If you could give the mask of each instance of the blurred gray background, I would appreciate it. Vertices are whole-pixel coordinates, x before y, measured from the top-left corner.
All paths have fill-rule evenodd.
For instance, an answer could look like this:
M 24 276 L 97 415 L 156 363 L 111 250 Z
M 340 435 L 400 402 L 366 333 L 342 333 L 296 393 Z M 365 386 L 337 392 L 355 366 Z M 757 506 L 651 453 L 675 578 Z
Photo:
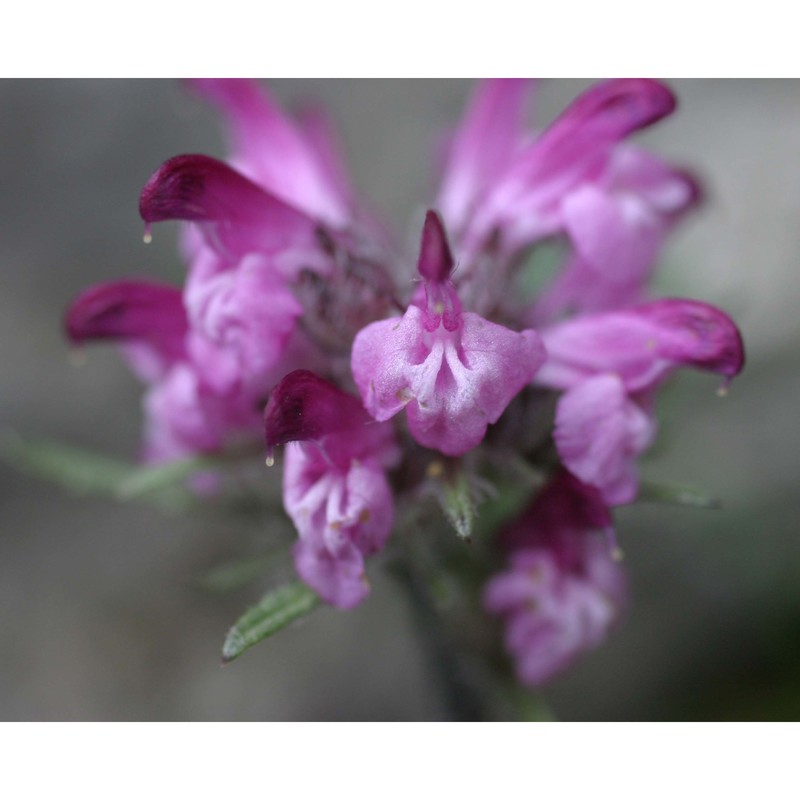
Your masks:
M 740 322 L 748 350 L 748 366 L 725 400 L 716 397 L 713 376 L 682 374 L 663 400 L 660 447 L 642 468 L 646 478 L 696 484 L 723 498 L 722 512 L 644 505 L 618 512 L 618 529 L 632 577 L 633 601 L 625 626 L 609 643 L 543 692 L 558 717 L 565 720 L 800 719 L 800 537 L 798 533 L 800 305 L 800 83 L 785 81 L 674 81 L 680 110 L 638 140 L 700 173 L 707 187 L 708 205 L 677 233 L 663 259 L 661 286 L 667 292 L 720 304 Z M 71 496 L 0 464 L 0 720 L 431 720 L 444 715 L 402 599 L 391 580 L 375 574 L 371 599 L 349 614 L 324 609 L 223 669 L 219 665 L 220 644 L 231 621 L 258 596 L 257 588 L 220 599 L 197 591 L 191 579 L 220 559 L 247 550 L 258 531 L 234 529 L 219 516 L 168 517 L 146 507 Z M 159 226 L 151 246 L 144 246 L 136 202 L 142 185 L 164 158 L 184 152 L 225 153 L 217 116 L 176 83 L 165 81 L 13 81 L 0 81 L 0 195 L 2 427 L 77 444 L 122 457 L 134 457 L 139 440 L 141 391 L 112 348 L 93 348 L 83 369 L 70 366 L 60 329 L 62 310 L 77 291 L 94 282 L 138 274 L 181 279 L 173 225 Z M 456 120 L 469 90 L 468 81 L 278 81 L 273 86 L 284 101 L 320 100 L 332 111 L 341 131 L 357 183 L 402 236 L 417 237 L 410 223 L 434 194 L 433 159 L 439 135 Z M 578 80 L 542 84 L 537 119 L 546 123 L 587 83 Z

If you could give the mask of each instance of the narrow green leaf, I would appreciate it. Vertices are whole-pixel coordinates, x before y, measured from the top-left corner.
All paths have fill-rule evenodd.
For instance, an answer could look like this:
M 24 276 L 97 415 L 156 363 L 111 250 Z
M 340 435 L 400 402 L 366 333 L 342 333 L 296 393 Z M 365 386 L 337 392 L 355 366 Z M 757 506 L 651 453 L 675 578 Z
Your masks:
M 73 493 L 81 495 L 99 495 L 128 499 L 122 490 L 128 483 L 140 480 L 139 475 L 146 468 L 69 445 L 50 441 L 30 440 L 13 433 L 7 433 L 0 441 L 0 458 L 13 467 L 36 478 L 54 483 Z M 148 496 L 147 500 L 163 510 L 170 511 L 182 510 L 193 503 L 193 495 L 183 487 L 165 485 L 163 489 Z
M 310 613 L 320 603 L 319 599 L 313 591 L 300 582 L 294 582 L 265 595 L 257 605 L 249 609 L 234 625 L 227 634 L 222 651 L 223 663 L 227 663 L 236 658 L 249 648 Z
M 34 477 L 59 484 L 65 488 L 80 494 L 113 494 L 117 488 L 136 468 L 124 462 L 56 442 L 28 440 L 14 434 L 7 434 L 0 445 L 0 457 L 10 465 Z
M 643 482 L 640 486 L 639 494 L 637 499 L 641 502 L 650 502 L 671 504 L 695 508 L 712 509 L 718 509 L 722 507 L 719 499 L 701 489 L 684 485 Z

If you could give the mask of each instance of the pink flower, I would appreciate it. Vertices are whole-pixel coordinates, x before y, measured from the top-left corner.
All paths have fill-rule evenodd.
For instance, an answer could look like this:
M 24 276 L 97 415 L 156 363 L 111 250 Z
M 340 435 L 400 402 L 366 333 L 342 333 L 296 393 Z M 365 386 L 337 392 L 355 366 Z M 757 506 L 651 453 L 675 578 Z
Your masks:
M 617 505 L 633 501 L 638 487 L 634 461 L 654 438 L 655 426 L 649 411 L 651 392 L 679 367 L 691 367 L 719 373 L 729 382 L 744 366 L 744 349 L 738 329 L 726 313 L 702 302 L 668 298 L 621 311 L 587 315 L 563 322 L 542 332 L 549 358 L 535 378 L 537 384 L 565 391 L 558 404 L 554 437 L 564 465 L 584 482 L 600 488 L 607 503 Z
M 335 139 L 326 120 L 319 112 L 308 116 L 299 124 L 284 114 L 265 88 L 253 81 L 224 79 L 199 79 L 191 81 L 192 87 L 202 96 L 221 110 L 225 119 L 232 152 L 231 163 L 237 170 L 258 185 L 309 216 L 335 228 L 348 227 L 354 215 L 355 194 L 344 169 Z
M 271 258 L 276 272 L 290 279 L 307 265 L 323 270 L 328 266 L 317 235 L 321 223 L 250 180 L 223 162 L 205 155 L 182 155 L 168 160 L 151 176 L 141 193 L 139 206 L 141 215 L 148 226 L 155 222 L 170 220 L 183 220 L 201 224 L 202 241 L 230 266 L 234 266 L 239 258 L 252 252 Z
M 564 226 L 574 250 L 563 271 L 537 301 L 535 309 L 537 319 L 546 321 L 565 311 L 586 312 L 617 309 L 644 301 L 647 282 L 658 255 L 668 234 L 684 214 L 700 202 L 700 190 L 694 178 L 686 172 L 675 169 L 644 151 L 626 145 L 615 150 L 604 172 L 593 182 L 584 184 L 568 195 L 562 206 Z
M 205 156 L 179 156 L 165 163 L 152 177 L 141 194 L 140 211 L 147 224 L 166 219 L 180 219 L 200 224 L 200 233 L 184 241 L 191 265 L 184 297 L 195 337 L 192 347 L 205 353 L 214 348 L 222 351 L 216 361 L 222 370 L 206 376 L 209 383 L 232 390 L 237 385 L 265 396 L 279 376 L 285 374 L 284 361 L 295 359 L 295 366 L 319 366 L 322 362 L 320 348 L 332 343 L 326 339 L 318 344 L 309 335 L 317 332 L 321 319 L 349 341 L 366 320 L 384 312 L 391 295 L 390 283 L 380 259 L 363 255 L 365 249 L 355 233 L 329 230 L 319 221 L 293 207 L 223 163 Z M 352 293 L 355 304 L 350 306 L 342 299 L 332 304 L 324 295 L 329 281 Z M 305 332 L 297 329 L 300 316 L 306 316 Z M 312 293 L 302 291 L 304 281 L 312 287 Z M 379 257 L 384 252 L 378 247 L 373 247 Z
M 203 155 L 186 155 L 167 160 L 142 189 L 139 212 L 147 224 L 170 219 L 184 220 L 200 226 L 184 238 L 184 249 L 191 265 L 184 295 L 190 329 L 186 344 L 188 367 L 152 392 L 147 402 L 150 420 L 147 431 L 148 449 L 165 457 L 187 454 L 193 446 L 202 451 L 221 448 L 232 436 L 246 434 L 255 437 L 260 429 L 261 411 L 271 388 L 290 368 L 317 365 L 320 355 L 296 325 L 304 309 L 290 288 L 303 269 L 329 272 L 331 259 L 321 248 L 318 221 L 282 198 L 294 196 L 291 187 L 279 179 L 291 180 L 291 173 L 279 170 L 272 177 L 273 192 L 218 160 Z M 225 100 L 245 138 L 255 136 L 253 127 L 261 117 L 280 128 L 290 126 L 277 110 L 258 100 L 260 90 L 246 82 L 212 82 L 203 85 L 221 102 Z M 294 148 L 294 168 L 304 153 L 311 164 L 312 154 Z
M 144 398 L 145 424 L 143 458 L 146 462 L 158 463 L 218 452 L 238 440 L 248 440 L 260 417 L 261 405 L 245 395 L 227 395 L 217 393 L 203 381 L 201 374 L 190 362 L 183 362 L 176 365 L 160 380 L 151 386 Z
M 505 545 L 511 549 L 509 568 L 490 580 L 483 594 L 486 610 L 504 617 L 506 625 L 505 645 L 514 660 L 519 681 L 530 686 L 537 686 L 550 680 L 604 640 L 617 623 L 626 601 L 625 576 L 620 566 L 613 558 L 606 533 L 611 529 L 611 519 L 597 491 L 582 484 L 563 470 L 544 489 L 524 514 L 504 534 Z
M 572 194 L 589 186 L 602 187 L 618 144 L 626 137 L 673 112 L 676 100 L 666 87 L 656 81 L 625 79 L 596 84 L 584 93 L 537 137 L 525 136 L 521 126 L 525 87 L 516 82 L 491 82 L 480 86 L 456 135 L 439 197 L 448 223 L 453 225 L 467 253 L 477 252 L 493 238 L 499 236 L 502 252 L 515 252 L 539 239 L 567 229 L 569 215 L 564 203 L 575 202 Z
M 303 269 L 330 271 L 330 259 L 321 251 L 316 222 L 222 163 L 205 156 L 179 156 L 165 163 L 149 180 L 140 197 L 141 216 L 149 223 L 166 219 L 182 219 L 200 224 L 201 237 L 189 242 L 190 272 L 185 291 L 187 309 L 194 333 L 207 341 L 193 344 L 204 352 L 213 346 L 224 351 L 219 360 L 227 367 L 220 374 L 208 374 L 209 383 L 230 388 L 237 384 L 266 394 L 276 380 L 273 371 L 294 338 L 297 321 L 304 310 L 289 288 Z
M 562 463 L 584 482 L 601 490 L 605 502 L 612 506 L 633 502 L 638 489 L 638 474 L 635 460 L 651 445 L 656 433 L 656 423 L 644 404 L 646 398 L 631 399 L 627 394 L 623 383 L 617 375 L 606 373 L 581 381 L 560 398 L 556 413 L 554 439 Z
M 266 92 L 251 81 L 205 80 L 192 84 L 226 114 L 234 152 L 232 166 L 204 155 L 183 155 L 168 160 L 154 173 L 141 193 L 140 212 L 148 227 L 155 222 L 174 219 L 193 223 L 182 241 L 190 267 L 184 294 L 189 330 L 185 345 L 189 368 L 156 391 L 147 404 L 153 417 L 147 440 L 164 439 L 163 446 L 154 446 L 160 453 L 178 452 L 172 433 L 177 425 L 163 421 L 179 414 L 198 423 L 188 427 L 199 435 L 188 438 L 220 445 L 230 438 L 232 428 L 255 435 L 260 428 L 260 410 L 274 384 L 290 370 L 300 367 L 330 370 L 327 348 L 340 346 L 329 333 L 332 329 L 348 343 L 364 322 L 384 312 L 391 292 L 380 260 L 381 245 L 372 246 L 375 255 L 365 259 L 354 194 L 341 167 L 331 133 L 321 116 L 307 117 L 304 129 L 282 113 Z M 327 281 L 336 282 L 350 299 L 329 299 Z M 201 437 L 201 419 L 210 423 Z
M 259 423 L 261 405 L 247 394 L 228 395 L 217 391 L 203 378 L 209 371 L 210 363 L 207 359 L 202 370 L 192 361 L 192 336 L 179 289 L 168 285 L 144 280 L 127 280 L 96 285 L 79 295 L 70 306 L 65 317 L 66 333 L 73 343 L 82 344 L 88 341 L 114 341 L 120 345 L 131 367 L 150 388 L 144 399 L 145 416 L 144 459 L 157 462 L 220 450 L 230 439 L 243 435 Z
M 480 83 L 452 140 L 437 203 L 453 238 L 460 265 L 455 281 L 462 299 L 472 310 L 482 314 L 501 312 L 536 326 L 549 322 L 568 311 L 594 311 L 630 305 L 645 299 L 645 284 L 668 231 L 698 201 L 698 186 L 692 177 L 627 144 L 625 139 L 674 111 L 675 100 L 669 89 L 655 80 L 626 79 L 609 81 L 590 87 L 541 133 L 525 132 L 524 113 L 531 86 L 530 81 L 498 80 Z M 567 240 L 571 247 L 564 269 L 524 317 L 504 290 L 512 281 L 515 271 L 531 247 L 554 236 Z
M 364 559 L 382 549 L 390 533 L 393 520 L 393 500 L 385 469 L 395 465 L 399 455 L 393 440 L 391 427 L 372 420 L 357 399 L 308 371 L 298 370 L 287 375 L 273 390 L 265 411 L 266 442 L 269 452 L 276 446 L 288 443 L 284 468 L 284 505 L 301 537 L 294 550 L 296 568 L 301 578 L 327 602 L 341 608 L 350 608 L 361 602 L 369 591 L 364 568 Z
M 450 280 L 453 262 L 440 217 L 430 210 L 425 220 L 418 266 L 424 288 L 402 318 L 375 322 L 360 331 L 353 344 L 351 364 L 354 378 L 366 408 L 377 420 L 386 421 L 405 408 L 411 433 L 417 442 L 451 456 L 459 456 L 477 446 L 485 435 L 488 424 L 496 422 L 514 396 L 531 380 L 544 360 L 544 352 L 537 334 L 532 329 L 516 333 L 470 312 L 462 311 L 458 296 Z

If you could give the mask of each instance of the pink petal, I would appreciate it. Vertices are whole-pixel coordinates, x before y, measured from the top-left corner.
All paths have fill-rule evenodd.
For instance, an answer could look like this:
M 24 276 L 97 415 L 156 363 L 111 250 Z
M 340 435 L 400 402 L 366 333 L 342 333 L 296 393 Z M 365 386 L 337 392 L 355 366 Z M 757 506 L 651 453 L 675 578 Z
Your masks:
M 357 398 L 344 392 L 329 382 L 306 370 L 295 370 L 282 379 L 271 392 L 264 414 L 266 443 L 269 449 L 294 441 L 319 441 L 322 437 L 330 434 L 357 430 L 370 424 L 370 418 Z
M 254 181 L 286 202 L 335 227 L 345 226 L 349 217 L 349 185 L 330 169 L 330 140 L 326 138 L 324 150 L 318 150 L 319 138 L 311 139 L 283 112 L 264 86 L 250 80 L 205 79 L 192 81 L 193 87 L 223 111 L 228 120 L 238 167 Z
M 222 162 L 204 155 L 185 155 L 173 158 L 163 164 L 148 181 L 140 196 L 140 215 L 148 223 L 174 219 L 218 223 L 213 231 L 226 250 L 236 254 L 254 250 L 275 255 L 285 250 L 318 251 L 317 223 L 303 213 L 267 192 Z
M 745 360 L 743 340 L 737 326 L 729 316 L 716 307 L 699 301 L 682 299 L 664 299 L 637 307 L 636 313 L 658 327 L 662 333 L 659 340 L 659 355 L 674 363 L 719 373 L 730 380 L 743 369 Z
M 150 461 L 165 461 L 200 453 L 214 452 L 222 448 L 232 434 L 258 434 L 258 412 L 249 406 L 246 398 L 235 399 L 219 397 L 209 392 L 196 372 L 189 364 L 178 364 L 157 384 L 146 395 L 144 402 L 147 421 L 145 438 L 146 456 Z
M 660 247 L 664 231 L 663 224 L 644 202 L 632 195 L 616 197 L 595 185 L 587 184 L 568 194 L 562 205 L 565 229 L 582 260 L 596 270 L 602 279 L 618 284 L 626 284 L 645 279 Z
M 410 306 L 403 317 L 384 320 L 372 323 L 364 328 L 357 334 L 352 347 L 351 367 L 353 376 L 367 410 L 372 417 L 380 421 L 388 420 L 404 408 L 413 396 L 408 390 L 409 376 L 414 369 L 418 375 L 429 354 L 423 339 L 424 319 L 422 310 L 416 306 Z M 427 379 L 435 382 L 435 372 Z
M 674 167 L 653 155 L 637 147 L 626 145 L 615 150 L 610 163 L 607 180 L 610 191 L 627 194 L 634 194 L 650 207 L 653 211 L 666 218 L 672 218 L 699 204 L 702 199 L 702 190 L 698 181 L 691 173 Z
M 485 434 L 488 424 L 496 422 L 514 396 L 530 381 L 544 360 L 544 351 L 537 334 L 533 331 L 513 332 L 471 313 L 462 313 L 462 329 L 448 337 L 426 339 L 424 311 L 411 305 L 401 320 L 386 320 L 369 325 L 358 334 L 353 346 L 351 367 L 367 410 L 378 420 L 387 420 L 406 406 L 411 433 L 419 443 L 452 456 L 461 455 L 479 444 Z
M 560 202 L 582 182 L 599 180 L 607 166 L 615 145 L 631 133 L 653 123 L 670 113 L 675 107 L 674 97 L 667 87 L 655 81 L 640 79 L 621 79 L 595 85 L 585 92 L 507 167 L 504 174 L 498 176 L 486 201 L 482 204 L 470 226 L 470 247 L 499 230 L 505 240 L 505 247 L 512 250 L 537 239 L 558 232 L 561 226 Z
M 489 612 L 498 614 L 511 612 L 521 605 L 533 603 L 544 591 L 551 591 L 557 579 L 557 568 L 555 560 L 542 550 L 529 549 L 515 554 L 523 557 L 524 562 L 518 558 L 514 561 L 512 569 L 495 576 L 486 585 L 483 595 L 483 605 Z
M 94 285 L 81 293 L 70 305 L 65 316 L 65 330 L 71 341 L 78 344 L 88 340 L 101 339 L 123 340 L 130 339 L 162 340 L 177 347 L 188 329 L 180 289 L 171 285 L 145 280 L 123 280 Z
M 343 610 L 351 609 L 361 603 L 369 595 L 370 588 L 365 572 L 363 554 L 352 543 L 345 543 L 334 552 L 317 543 L 301 540 L 296 543 L 293 551 L 295 567 L 300 578 L 320 596 L 327 603 Z
M 583 482 L 599 488 L 607 505 L 619 505 L 634 501 L 638 486 L 635 459 L 651 442 L 655 432 L 655 422 L 637 405 L 628 398 L 622 381 L 615 375 L 601 375 L 583 382 L 563 395 L 558 403 L 554 436 L 558 452 L 565 466 Z
M 456 231 L 463 226 L 471 209 L 489 185 L 513 158 L 520 143 L 524 118 L 524 105 L 527 100 L 532 82 L 523 80 L 491 80 L 480 83 L 474 93 L 467 110 L 453 138 L 437 204 L 450 227 Z
M 333 465 L 319 449 L 311 445 L 292 444 L 287 448 L 284 472 L 284 506 L 298 529 L 300 540 L 295 550 L 295 565 L 302 579 L 327 602 L 342 608 L 350 608 L 362 601 L 369 591 L 364 570 L 364 558 L 377 552 L 383 548 L 391 531 L 394 515 L 392 494 L 383 469 L 374 456 L 366 452 L 359 458 L 350 458 Z
M 615 373 L 621 378 L 628 392 L 635 392 L 650 388 L 679 366 L 689 366 L 719 373 L 730 379 L 740 372 L 744 364 L 744 352 L 741 336 L 734 322 L 722 310 L 698 301 L 668 298 L 622 311 L 587 315 L 553 326 L 542 333 L 549 358 L 537 376 L 537 382 L 555 388 L 568 388 L 584 378 L 601 373 Z
M 536 382 L 553 388 L 568 389 L 581 381 L 599 374 L 612 373 L 619 377 L 628 391 L 636 391 L 653 385 L 665 376 L 674 365 L 661 356 L 659 345 L 662 329 L 633 310 L 581 316 L 542 331 L 542 336 L 549 357 L 536 377 Z
M 144 280 L 125 280 L 96 285 L 82 292 L 70 305 L 65 316 L 64 325 L 67 336 L 75 344 L 96 340 L 112 340 L 125 344 L 134 368 L 147 380 L 154 380 L 173 364 L 184 359 L 186 354 L 185 341 L 188 327 L 180 290 L 170 285 Z
M 546 129 L 538 141 L 531 148 L 528 166 L 540 175 L 574 168 L 570 162 L 580 165 L 588 157 L 603 154 L 607 149 L 632 133 L 656 122 L 674 111 L 676 100 L 669 88 L 657 81 L 645 79 L 616 79 L 596 84 L 582 94 Z
M 622 146 L 615 149 L 604 172 L 594 181 L 580 185 L 563 199 L 561 209 L 564 227 L 576 252 L 552 284 L 538 300 L 535 315 L 536 320 L 554 319 L 563 311 L 591 312 L 624 308 L 644 300 L 647 282 L 666 236 L 682 215 L 700 202 L 699 186 L 693 177 L 634 147 Z
M 205 273 L 196 268 L 192 270 L 186 290 L 186 298 L 195 333 L 208 339 L 211 343 L 228 351 L 238 364 L 239 377 L 247 383 L 264 385 L 265 380 L 285 354 L 303 309 L 283 279 L 272 267 L 271 261 L 255 254 L 244 256 L 235 269 Z
M 318 160 L 326 183 L 340 195 L 344 206 L 353 207 L 355 192 L 347 168 L 345 158 L 337 132 L 330 116 L 324 108 L 314 105 L 306 105 L 298 110 L 297 119 L 298 124 Z
M 462 365 L 464 379 L 479 385 L 476 399 L 491 424 L 497 421 L 509 403 L 534 376 L 545 360 L 545 350 L 538 334 L 531 330 L 515 332 L 486 320 L 476 314 L 465 312 L 462 316 L 461 346 L 457 363 L 454 358 L 452 363 Z

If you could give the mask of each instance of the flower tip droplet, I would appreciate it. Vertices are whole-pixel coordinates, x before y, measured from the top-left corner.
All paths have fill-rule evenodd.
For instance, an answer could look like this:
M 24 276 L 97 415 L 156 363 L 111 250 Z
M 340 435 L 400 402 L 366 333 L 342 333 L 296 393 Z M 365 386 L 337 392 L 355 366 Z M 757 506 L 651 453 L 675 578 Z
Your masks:
M 150 223 L 146 223 L 143 238 L 144 244 L 150 244 L 152 241 L 152 235 Z
M 270 451 L 267 455 L 265 461 L 266 466 L 268 467 L 272 467 L 275 463 L 275 459 L 273 453 Z
M 716 393 L 718 397 L 725 397 L 728 395 L 730 383 L 730 380 L 727 380 L 717 388 Z

